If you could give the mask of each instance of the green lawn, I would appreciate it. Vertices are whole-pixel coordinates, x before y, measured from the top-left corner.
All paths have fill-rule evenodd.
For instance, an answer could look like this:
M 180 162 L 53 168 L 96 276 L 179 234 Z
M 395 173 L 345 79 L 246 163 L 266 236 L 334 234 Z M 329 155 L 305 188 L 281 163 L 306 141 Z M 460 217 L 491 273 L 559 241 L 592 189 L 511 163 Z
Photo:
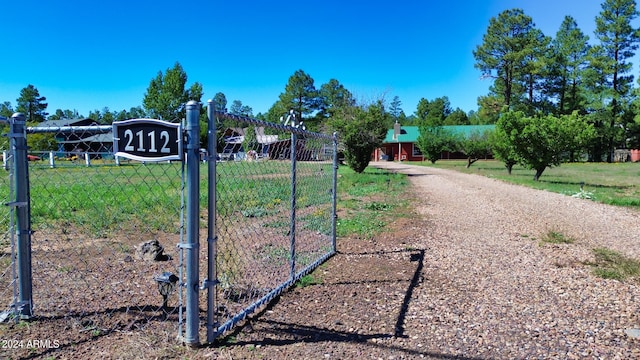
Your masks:
M 439 160 L 434 166 L 429 162 L 411 162 L 410 164 L 435 167 L 480 175 L 512 183 L 559 193 L 571 196 L 580 192 L 581 183 L 584 183 L 582 196 L 602 203 L 621 206 L 640 207 L 640 163 L 565 163 L 558 167 L 547 168 L 538 181 L 533 181 L 534 171 L 518 166 L 514 167 L 511 175 L 508 174 L 502 162 L 494 160 L 479 160 L 468 169 L 466 167 L 466 160 Z
M 370 167 L 366 168 L 364 172 L 359 174 L 345 166 L 339 168 L 338 193 L 338 213 L 337 236 L 355 236 L 359 238 L 370 238 L 384 231 L 385 225 L 397 217 L 407 215 L 409 203 L 406 199 L 405 194 L 408 184 L 407 175 L 395 174 Z
M 174 163 L 106 165 L 86 167 L 82 164 L 68 164 L 51 169 L 44 163 L 30 164 L 29 172 L 32 221 L 34 229 L 53 227 L 67 228 L 72 224 L 98 237 L 102 237 L 117 229 L 125 227 L 176 233 L 180 222 L 181 180 L 181 163 Z M 235 216 L 239 214 L 249 217 L 257 217 L 279 211 L 288 211 L 291 203 L 291 164 L 287 162 L 265 161 L 261 162 L 226 162 L 218 164 L 217 191 L 218 214 L 222 216 Z M 306 209 L 319 206 L 326 211 L 303 214 L 311 225 L 318 227 L 318 217 L 330 219 L 330 208 L 332 196 L 332 164 L 328 162 L 299 162 L 296 171 L 297 198 L 296 209 Z M 207 165 L 201 164 L 200 198 L 202 207 L 206 207 L 208 194 L 207 189 Z M 5 202 L 9 201 L 8 172 L 0 184 L 0 196 Z M 0 230 L 8 230 L 8 208 L 2 206 Z

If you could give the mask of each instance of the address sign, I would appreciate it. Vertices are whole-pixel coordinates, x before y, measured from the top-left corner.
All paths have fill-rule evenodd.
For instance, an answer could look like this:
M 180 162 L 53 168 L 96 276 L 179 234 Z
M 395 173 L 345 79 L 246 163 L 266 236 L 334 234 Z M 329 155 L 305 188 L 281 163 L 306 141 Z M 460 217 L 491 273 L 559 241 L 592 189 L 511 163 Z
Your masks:
M 130 119 L 132 120 L 119 121 L 113 122 L 113 147 L 115 156 L 127 158 L 142 161 L 153 161 L 182 160 L 183 156 L 183 141 L 181 124 L 168 122 L 154 119 Z

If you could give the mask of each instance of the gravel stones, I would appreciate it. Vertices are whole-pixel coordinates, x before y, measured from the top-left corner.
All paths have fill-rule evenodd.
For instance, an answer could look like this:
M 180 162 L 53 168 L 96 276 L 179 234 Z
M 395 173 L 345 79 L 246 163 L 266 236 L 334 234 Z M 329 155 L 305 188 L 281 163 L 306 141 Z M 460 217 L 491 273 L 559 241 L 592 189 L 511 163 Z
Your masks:
M 415 219 L 400 219 L 390 226 L 389 232 L 371 240 L 343 239 L 338 243 L 339 254 L 329 260 L 320 285 L 295 290 L 284 295 L 270 311 L 253 321 L 251 332 L 240 332 L 236 338 L 263 346 L 248 353 L 234 347 L 220 351 L 221 356 L 278 358 L 285 356 L 300 358 L 351 358 L 398 359 L 414 358 L 517 359 L 623 359 L 640 358 L 639 332 L 628 330 L 640 328 L 640 290 L 637 284 L 597 278 L 585 263 L 593 259 L 592 248 L 605 247 L 640 259 L 640 217 L 637 211 L 599 204 L 591 201 L 509 184 L 479 176 L 439 169 L 380 161 L 372 165 L 408 174 L 429 176 L 410 176 L 416 214 Z M 556 231 L 576 240 L 571 244 L 546 244 L 538 240 L 550 231 Z M 425 252 L 419 263 L 412 253 L 417 250 Z

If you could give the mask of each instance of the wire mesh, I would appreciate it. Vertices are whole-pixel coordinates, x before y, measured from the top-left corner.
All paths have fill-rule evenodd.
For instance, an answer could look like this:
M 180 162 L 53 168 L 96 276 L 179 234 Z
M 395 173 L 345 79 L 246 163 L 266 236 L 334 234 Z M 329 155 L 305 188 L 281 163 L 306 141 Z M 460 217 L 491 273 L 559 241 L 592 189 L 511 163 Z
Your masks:
M 28 330 L 36 338 L 55 339 L 59 346 L 68 346 L 118 332 L 138 331 L 147 344 L 173 344 L 182 333 L 184 289 L 180 285 L 185 283 L 181 250 L 177 245 L 184 240 L 184 166 L 182 162 L 143 162 L 114 157 L 112 136 L 106 127 L 94 127 L 81 123 L 70 126 L 45 122 L 27 130 L 32 233 L 31 242 L 34 321 Z M 218 337 L 305 275 L 335 252 L 335 139 L 331 136 L 224 114 L 217 125 L 216 144 L 216 199 L 214 209 L 207 208 L 208 164 L 204 161 L 200 164 L 200 228 L 205 230 L 208 216 L 215 216 L 215 240 L 205 239 L 207 231 L 200 231 L 200 244 L 210 241 L 216 248 L 214 259 L 208 259 L 206 246 L 199 246 L 199 274 L 207 274 L 208 265 L 214 265 L 215 322 L 199 329 L 212 329 Z M 0 299 L 7 307 L 15 301 L 15 276 L 12 272 L 10 209 L 4 206 L 0 211 L 3 247 L 0 256 Z M 0 180 L 0 198 L 11 199 L 11 171 Z M 21 327 L 0 327 L 0 336 L 18 336 Z M 200 291 L 200 304 L 206 304 L 206 291 Z M 170 291 L 166 297 L 161 294 L 161 289 Z M 203 160 L 214 160 L 203 154 Z
M 97 134 L 89 128 L 79 132 L 53 131 L 44 123 L 28 131 L 32 235 L 31 239 L 34 325 L 30 327 L 31 333 L 42 339 L 55 339 L 63 346 L 121 331 L 143 330 L 147 343 L 175 343 L 180 305 L 176 293 L 177 281 L 170 282 L 171 292 L 165 301 L 159 290 L 159 276 L 165 272 L 179 274 L 179 258 L 176 246 L 180 242 L 181 176 L 181 162 L 146 163 L 113 158 L 111 134 Z M 6 254 L 4 244 L 0 262 L 4 270 Z M 7 285 L 3 273 L 2 292 Z M 2 209 L 1 218 L 6 217 L 6 209 Z M 2 331 L 20 331 L 19 327 Z M 4 305 L 6 296 L 3 291 L 1 295 Z
M 14 243 L 14 239 L 13 235 L 15 231 L 14 227 L 13 208 L 7 205 L 13 201 L 13 169 L 11 156 L 8 150 L 2 150 L 2 168 L 3 176 L 0 177 L 0 200 L 2 203 L 0 206 L 0 307 L 2 305 L 3 317 L 10 316 L 15 305 L 17 292 L 15 280 Z M 2 130 L 8 130 L 7 126 Z M 1 131 L 5 133 L 8 131 Z
M 246 118 L 219 114 L 217 148 L 218 155 L 216 197 L 217 254 L 216 263 L 218 282 L 216 294 L 218 335 L 230 329 L 239 321 L 275 296 L 333 253 L 333 185 L 334 163 L 333 139 L 325 135 L 306 132 L 292 133 L 290 128 L 268 123 L 256 122 Z

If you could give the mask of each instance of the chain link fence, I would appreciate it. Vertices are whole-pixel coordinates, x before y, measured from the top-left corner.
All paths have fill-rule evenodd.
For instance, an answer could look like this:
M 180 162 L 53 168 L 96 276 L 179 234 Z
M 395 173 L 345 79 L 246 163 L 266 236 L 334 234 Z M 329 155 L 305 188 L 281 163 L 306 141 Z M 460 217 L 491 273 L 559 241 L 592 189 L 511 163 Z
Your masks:
M 6 310 L 1 315 L 7 326 L 0 326 L 0 337 L 17 339 L 25 330 L 21 320 L 28 318 L 29 333 L 34 338 L 55 340 L 55 349 L 124 333 L 133 333 L 146 343 L 161 346 L 176 344 L 176 338 L 199 343 L 201 338 L 210 343 L 294 284 L 335 253 L 336 137 L 305 131 L 299 126 L 286 126 L 209 111 L 209 147 L 198 152 L 199 189 L 186 189 L 189 181 L 186 161 L 143 162 L 114 156 L 112 127 L 95 125 L 89 119 L 73 122 L 47 122 L 25 129 L 29 160 L 25 175 L 28 191 L 27 211 L 30 218 L 30 229 L 21 230 L 14 222 L 17 207 L 3 206 L 0 212 L 1 251 L 0 256 L 0 304 Z M 0 196 L 8 205 L 15 201 L 15 165 L 10 150 L 3 155 L 5 176 L 0 177 Z M 20 237 L 22 245 L 28 232 L 30 273 L 18 269 L 19 257 L 15 238 Z M 195 338 L 190 328 L 190 292 L 195 290 Z M 193 220 L 200 229 L 196 244 L 185 241 Z M 188 199 L 195 194 L 198 204 L 195 219 L 190 219 Z M 189 273 L 189 252 L 197 254 L 195 280 Z M 18 277 L 31 277 L 27 287 L 16 286 Z M 194 280 L 200 289 L 191 289 Z
M 180 297 L 174 291 L 165 302 L 160 293 L 157 279 L 165 272 L 180 274 L 180 254 L 176 247 L 181 240 L 182 162 L 155 162 L 145 163 L 115 158 L 112 152 L 112 137 L 108 130 L 97 126 L 60 126 L 53 122 L 27 128 L 28 158 L 28 185 L 30 200 L 31 235 L 30 240 L 32 304 L 19 304 L 20 289 L 14 285 L 17 277 L 9 269 L 12 262 L 10 240 L 19 229 L 8 229 L 13 222 L 9 206 L 2 209 L 3 250 L 0 260 L 3 270 L 0 302 L 9 309 L 2 314 L 9 325 L 1 328 L 3 339 L 19 339 L 27 326 L 32 339 L 46 339 L 58 349 L 120 333 L 139 330 L 146 342 L 160 344 L 175 343 L 181 321 Z M 3 183 L 2 197 L 12 199 L 6 190 L 14 187 Z M 10 168 L 2 181 L 12 178 Z M 32 309 L 17 309 L 18 305 Z M 21 322 L 28 317 L 29 323 Z
M 13 207 L 10 206 L 13 196 L 13 185 L 12 181 L 13 177 L 13 162 L 8 150 L 2 150 L 2 176 L 0 176 L 0 201 L 3 201 L 0 205 L 0 304 L 6 305 L 15 303 L 14 294 L 18 291 L 14 289 L 16 276 L 13 259 L 14 253 L 14 224 Z M 2 134 L 8 133 L 8 126 L 2 126 Z

